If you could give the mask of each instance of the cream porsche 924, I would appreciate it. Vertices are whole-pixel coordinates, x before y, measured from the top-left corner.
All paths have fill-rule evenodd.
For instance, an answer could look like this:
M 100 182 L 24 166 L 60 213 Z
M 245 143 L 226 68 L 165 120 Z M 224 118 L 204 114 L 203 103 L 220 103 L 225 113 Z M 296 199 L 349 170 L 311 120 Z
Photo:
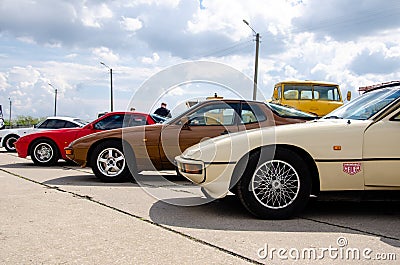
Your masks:
M 277 126 L 272 128 L 258 129 L 209 139 L 189 148 L 180 156 L 175 159 L 180 173 L 193 182 L 201 186 L 205 195 L 214 198 L 225 197 L 230 190 L 237 195 L 242 203 L 249 212 L 260 218 L 273 219 L 289 218 L 303 209 L 310 197 L 324 191 L 363 190 L 400 190 L 400 82 L 393 85 L 376 87 L 351 102 L 332 112 L 322 119 L 301 124 Z

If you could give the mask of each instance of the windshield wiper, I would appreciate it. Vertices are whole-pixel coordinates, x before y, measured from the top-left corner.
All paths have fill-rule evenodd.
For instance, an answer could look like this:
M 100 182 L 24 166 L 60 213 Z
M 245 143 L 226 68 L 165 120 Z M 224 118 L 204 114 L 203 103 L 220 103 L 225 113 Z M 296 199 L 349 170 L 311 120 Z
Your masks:
M 343 119 L 343 118 L 338 116 L 332 115 L 333 116 L 328 116 L 324 118 L 326 119 Z

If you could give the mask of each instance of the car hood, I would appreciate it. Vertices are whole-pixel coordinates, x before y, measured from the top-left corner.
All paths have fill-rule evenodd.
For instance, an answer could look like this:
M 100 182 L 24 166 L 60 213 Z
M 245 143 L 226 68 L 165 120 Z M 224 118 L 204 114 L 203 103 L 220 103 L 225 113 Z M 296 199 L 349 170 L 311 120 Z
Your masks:
M 98 140 L 106 138 L 121 138 L 128 137 L 133 134 L 135 135 L 140 133 L 144 134 L 148 131 L 157 130 L 161 130 L 164 125 L 162 124 L 155 124 L 151 125 L 147 125 L 130 127 L 121 128 L 110 130 L 94 133 L 80 138 L 72 142 L 68 147 L 72 147 L 79 144 L 84 144 L 86 143 L 90 145 L 92 143 Z
M 25 138 L 23 139 L 30 138 L 39 137 L 45 135 L 50 135 L 64 133 L 76 132 L 82 129 L 83 128 L 75 127 L 77 128 L 73 128 L 55 129 L 48 129 L 50 130 L 40 129 L 42 130 L 35 129 L 35 131 L 32 131 L 32 133 L 26 135 L 20 138 Z
M 363 140 L 362 134 L 372 121 L 368 120 L 364 121 L 354 120 L 329 120 L 328 119 L 315 121 L 250 130 L 217 137 L 204 141 L 185 150 L 182 156 L 189 159 L 200 159 L 207 162 L 214 161 L 220 162 L 233 161 L 238 161 L 243 155 L 252 150 L 262 146 L 269 146 L 278 144 L 297 147 L 306 151 L 316 158 L 321 159 L 331 159 L 347 157 L 350 158 L 356 158 L 361 157 L 361 148 Z M 332 146 L 342 146 L 342 152 L 334 151 Z
M 38 129 L 33 127 L 30 127 L 26 128 L 22 128 L 8 129 L 4 129 L 0 131 L 0 137 L 10 134 L 15 134 L 20 135 L 33 132 L 36 131 L 38 131 Z

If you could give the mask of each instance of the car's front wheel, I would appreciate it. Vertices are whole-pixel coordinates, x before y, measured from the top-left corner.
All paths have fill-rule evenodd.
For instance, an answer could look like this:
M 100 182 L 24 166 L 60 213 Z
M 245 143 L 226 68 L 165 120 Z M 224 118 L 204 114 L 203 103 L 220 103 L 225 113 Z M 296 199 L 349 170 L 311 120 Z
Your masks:
M 304 160 L 296 153 L 288 149 L 278 148 L 273 155 L 269 152 L 265 155 L 259 153 L 255 153 L 250 156 L 248 165 L 237 187 L 237 193 L 242 203 L 248 211 L 259 218 L 268 219 L 285 219 L 291 217 L 303 209 L 307 203 L 311 193 L 311 178 L 309 170 Z
M 46 139 L 41 139 L 39 140 L 38 140 L 32 145 L 30 153 L 31 158 L 35 165 L 42 166 L 50 166 L 55 165 L 59 158 L 59 151 L 56 145 L 53 141 Z
M 115 141 L 108 141 L 98 144 L 100 145 L 96 146 L 91 157 L 91 165 L 94 175 L 104 182 L 123 182 L 132 179 L 129 169 L 121 142 Z
M 14 144 L 19 138 L 19 136 L 17 135 L 9 135 L 5 137 L 4 141 L 4 145 L 5 149 L 9 152 L 15 152 L 16 150 Z

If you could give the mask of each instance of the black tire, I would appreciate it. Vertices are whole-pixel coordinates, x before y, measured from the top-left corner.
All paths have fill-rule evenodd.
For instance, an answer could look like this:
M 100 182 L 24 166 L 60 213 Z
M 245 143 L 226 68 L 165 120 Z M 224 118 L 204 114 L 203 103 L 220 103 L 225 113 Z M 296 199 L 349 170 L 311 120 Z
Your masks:
M 51 166 L 56 164 L 59 159 L 60 155 L 60 153 L 56 144 L 52 141 L 48 139 L 40 139 L 36 141 L 35 141 L 30 149 L 30 154 L 31 158 L 35 165 L 42 166 Z
M 20 137 L 18 135 L 12 134 L 14 135 L 9 135 L 5 137 L 3 144 L 5 148 L 8 152 L 16 152 L 16 148 L 15 148 L 14 144 Z
M 237 194 L 244 207 L 251 213 L 259 218 L 266 219 L 287 219 L 299 212 L 305 207 L 309 199 L 311 192 L 311 179 L 310 172 L 304 160 L 296 153 L 290 150 L 281 148 L 276 148 L 275 153 L 271 150 L 265 152 L 259 153 L 254 153 L 250 156 L 248 164 L 244 173 L 237 186 Z
M 120 182 L 131 181 L 133 178 L 130 172 L 126 157 L 121 142 L 114 140 L 101 143 L 95 147 L 91 156 L 90 164 L 93 172 L 97 178 L 104 182 Z

